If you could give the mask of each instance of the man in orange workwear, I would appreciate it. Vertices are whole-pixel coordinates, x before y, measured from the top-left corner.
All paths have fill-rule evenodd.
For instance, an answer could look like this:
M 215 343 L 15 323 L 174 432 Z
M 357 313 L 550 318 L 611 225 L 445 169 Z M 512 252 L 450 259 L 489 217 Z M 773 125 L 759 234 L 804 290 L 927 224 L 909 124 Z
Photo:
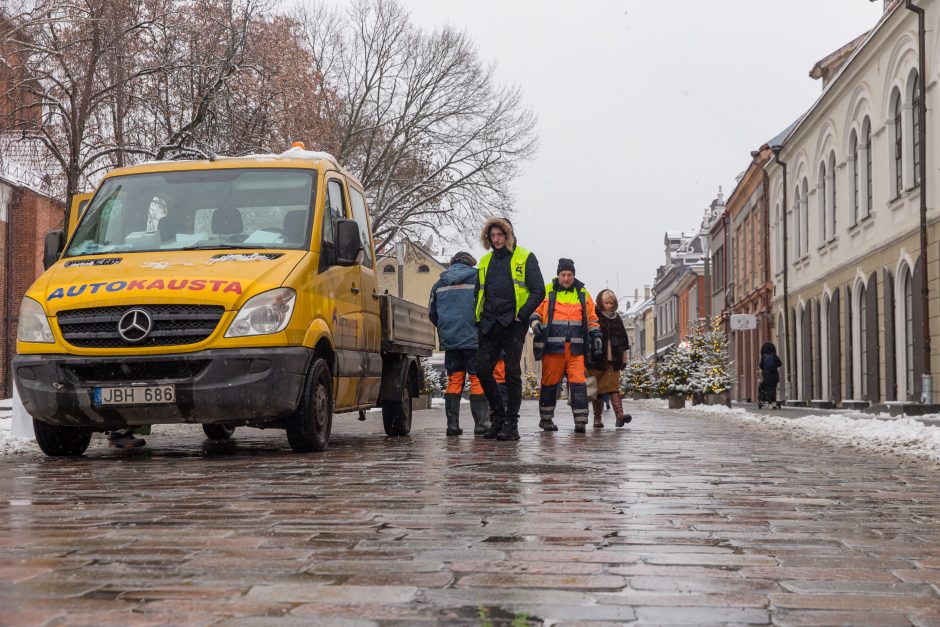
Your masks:
M 535 357 L 542 360 L 542 373 L 539 400 L 540 428 L 547 431 L 558 431 L 553 420 L 559 384 L 566 375 L 569 384 L 571 404 L 577 433 L 585 433 L 589 414 L 586 382 L 585 357 L 587 351 L 600 352 L 601 333 L 593 300 L 584 288 L 584 284 L 575 278 L 575 266 L 571 259 L 561 258 L 558 265 L 556 278 L 546 288 L 546 298 L 530 318 L 530 325 L 535 335 Z

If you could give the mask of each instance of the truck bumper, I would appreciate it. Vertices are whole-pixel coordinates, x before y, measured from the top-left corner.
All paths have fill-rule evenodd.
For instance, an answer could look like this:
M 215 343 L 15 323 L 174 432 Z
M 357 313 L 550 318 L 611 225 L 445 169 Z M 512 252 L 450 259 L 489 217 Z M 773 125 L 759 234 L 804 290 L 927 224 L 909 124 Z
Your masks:
M 297 408 L 305 382 L 306 374 L 313 352 L 303 347 L 212 350 L 182 354 L 127 357 L 80 357 L 60 355 L 17 355 L 13 361 L 15 382 L 24 406 L 32 417 L 50 424 L 91 427 L 104 430 L 136 425 L 186 423 L 232 423 L 265 422 L 284 417 Z M 175 384 L 176 398 L 174 404 L 94 406 L 95 387 L 168 384 Z

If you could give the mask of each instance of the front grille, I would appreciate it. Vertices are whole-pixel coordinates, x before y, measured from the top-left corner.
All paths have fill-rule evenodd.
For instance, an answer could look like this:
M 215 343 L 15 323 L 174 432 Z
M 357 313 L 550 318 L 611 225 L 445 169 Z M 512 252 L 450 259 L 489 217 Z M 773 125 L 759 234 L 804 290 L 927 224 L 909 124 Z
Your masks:
M 87 382 L 113 382 L 126 381 L 130 382 L 176 380 L 186 380 L 196 378 L 208 365 L 210 360 L 181 361 L 177 360 L 114 362 L 88 364 L 72 364 L 63 366 L 76 381 Z
M 205 305 L 144 305 L 92 308 L 61 311 L 56 317 L 65 342 L 80 348 L 122 348 L 130 346 L 146 348 L 150 347 L 193 344 L 204 340 L 210 336 L 217 326 L 224 312 L 224 307 Z M 118 322 L 129 309 L 144 309 L 151 315 L 153 322 L 152 332 L 142 341 L 130 343 L 125 341 L 118 332 Z

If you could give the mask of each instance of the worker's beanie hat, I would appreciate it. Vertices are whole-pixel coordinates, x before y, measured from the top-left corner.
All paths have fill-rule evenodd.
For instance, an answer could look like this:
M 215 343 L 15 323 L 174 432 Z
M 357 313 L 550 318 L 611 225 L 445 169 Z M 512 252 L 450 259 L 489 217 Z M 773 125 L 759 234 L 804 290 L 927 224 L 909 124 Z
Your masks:
M 460 251 L 453 255 L 453 256 L 450 260 L 450 264 L 453 265 L 458 263 L 472 267 L 476 265 L 477 261 L 469 252 Z
M 557 275 L 564 271 L 569 271 L 576 275 L 574 261 L 570 259 L 566 258 L 560 258 L 558 264 L 557 271 Z

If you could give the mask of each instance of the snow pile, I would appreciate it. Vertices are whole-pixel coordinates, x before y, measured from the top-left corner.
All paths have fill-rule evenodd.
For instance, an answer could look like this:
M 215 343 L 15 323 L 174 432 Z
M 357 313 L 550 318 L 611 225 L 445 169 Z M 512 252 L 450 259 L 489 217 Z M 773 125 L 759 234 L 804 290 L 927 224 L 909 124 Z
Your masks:
M 191 266 L 194 264 L 187 262 L 159 261 L 142 262 L 141 267 L 150 269 L 161 270 L 168 269 L 174 266 Z
M 940 428 L 925 425 L 913 418 L 883 419 L 845 415 L 813 415 L 795 418 L 756 415 L 745 412 L 733 416 L 750 424 L 782 430 L 807 439 L 856 448 L 871 452 L 908 457 L 940 463 Z
M 272 259 L 268 255 L 254 253 L 250 254 L 226 254 L 211 258 L 203 262 L 207 265 L 213 265 L 219 263 L 232 261 L 241 262 L 268 261 Z
M 34 440 L 17 437 L 12 434 L 12 413 L 11 408 L 13 403 L 12 399 L 0 401 L 0 456 L 36 452 L 38 448 Z
M 668 410 L 667 401 L 657 399 L 627 402 L 653 410 L 665 410 L 682 414 L 696 414 L 739 421 L 759 430 L 775 432 L 815 442 L 855 448 L 869 452 L 918 459 L 940 464 L 940 428 L 927 425 L 913 418 L 876 417 L 858 412 L 788 417 L 785 409 L 778 414 L 757 414 L 740 407 L 730 408 L 726 406 L 688 405 L 683 410 Z

